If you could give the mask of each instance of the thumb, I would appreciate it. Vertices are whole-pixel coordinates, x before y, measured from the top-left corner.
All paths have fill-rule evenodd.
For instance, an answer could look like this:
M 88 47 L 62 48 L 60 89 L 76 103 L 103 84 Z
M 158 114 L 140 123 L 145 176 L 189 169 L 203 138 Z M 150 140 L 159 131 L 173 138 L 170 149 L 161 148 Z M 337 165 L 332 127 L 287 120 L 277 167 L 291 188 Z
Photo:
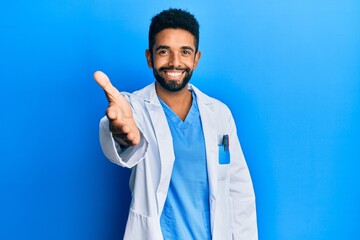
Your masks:
M 100 71 L 96 71 L 94 74 L 94 78 L 100 87 L 102 87 L 105 92 L 106 96 L 107 97 L 109 102 L 112 102 L 116 100 L 121 94 L 111 83 L 110 80 L 106 74 Z

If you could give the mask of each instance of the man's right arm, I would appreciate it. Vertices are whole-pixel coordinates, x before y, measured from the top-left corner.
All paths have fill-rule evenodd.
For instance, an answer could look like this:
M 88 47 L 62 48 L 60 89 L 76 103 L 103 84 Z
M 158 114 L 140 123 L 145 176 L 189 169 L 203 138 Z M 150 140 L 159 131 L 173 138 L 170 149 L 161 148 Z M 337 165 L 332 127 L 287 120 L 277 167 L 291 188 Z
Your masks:
M 109 128 L 114 137 L 119 144 L 123 146 L 133 146 L 138 144 L 140 140 L 140 132 L 135 122 L 131 108 L 129 102 L 125 98 L 111 83 L 108 77 L 101 71 L 97 71 L 94 75 L 96 81 L 103 89 L 108 100 L 109 105 L 106 111 L 107 118 L 109 119 Z
M 138 127 L 134 119 L 131 107 L 128 101 L 111 83 L 108 77 L 103 72 L 97 71 L 94 75 L 95 80 L 103 89 L 108 100 L 109 105 L 106 111 L 106 117 L 103 118 L 100 123 L 100 141 L 104 154 L 113 162 L 125 167 L 132 167 L 138 162 L 142 160 L 143 156 L 142 156 L 146 149 L 148 144 L 140 132 Z
M 109 120 L 106 116 L 101 119 L 100 123 L 99 130 L 100 143 L 104 154 L 110 161 L 123 167 L 131 168 L 144 159 L 148 147 L 148 143 L 142 133 L 140 133 L 140 140 L 138 144 L 134 146 L 125 147 L 116 142 L 112 133 L 109 129 Z

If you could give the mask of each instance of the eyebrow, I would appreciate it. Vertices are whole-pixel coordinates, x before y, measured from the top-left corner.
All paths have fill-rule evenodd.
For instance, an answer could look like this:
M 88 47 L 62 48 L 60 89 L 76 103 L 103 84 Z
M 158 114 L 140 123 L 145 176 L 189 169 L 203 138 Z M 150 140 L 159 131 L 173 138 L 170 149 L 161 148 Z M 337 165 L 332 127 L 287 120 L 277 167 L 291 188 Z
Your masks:
M 160 49 L 170 49 L 170 47 L 165 45 L 161 45 L 159 46 L 154 50 L 157 51 Z M 183 50 L 192 50 L 190 51 L 194 52 L 194 49 L 192 47 L 188 46 L 184 46 L 180 48 Z
M 170 49 L 170 47 L 163 45 L 158 46 L 155 50 L 156 51 L 160 49 Z
M 188 46 L 184 46 L 180 48 L 183 50 L 192 50 L 190 51 L 194 52 L 194 49 L 192 47 Z

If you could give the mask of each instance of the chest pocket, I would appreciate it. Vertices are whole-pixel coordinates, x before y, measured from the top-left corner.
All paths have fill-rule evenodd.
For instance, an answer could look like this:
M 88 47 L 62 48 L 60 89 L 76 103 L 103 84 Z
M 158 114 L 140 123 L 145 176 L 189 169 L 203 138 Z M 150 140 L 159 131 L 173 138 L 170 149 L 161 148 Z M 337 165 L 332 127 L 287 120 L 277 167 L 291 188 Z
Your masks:
M 218 144 L 217 151 L 217 162 L 218 176 L 218 180 L 224 180 L 228 178 L 228 174 L 230 161 L 229 140 L 228 135 L 224 134 L 222 135 L 218 135 L 218 139 L 217 140 Z

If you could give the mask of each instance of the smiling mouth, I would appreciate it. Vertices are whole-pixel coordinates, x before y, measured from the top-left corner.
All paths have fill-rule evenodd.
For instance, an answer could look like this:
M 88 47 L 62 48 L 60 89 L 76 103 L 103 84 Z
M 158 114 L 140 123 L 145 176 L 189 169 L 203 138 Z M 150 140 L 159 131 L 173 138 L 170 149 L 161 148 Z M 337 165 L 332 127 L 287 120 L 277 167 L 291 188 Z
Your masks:
M 168 78 L 177 80 L 178 79 L 182 76 L 185 71 L 164 71 L 165 74 Z

